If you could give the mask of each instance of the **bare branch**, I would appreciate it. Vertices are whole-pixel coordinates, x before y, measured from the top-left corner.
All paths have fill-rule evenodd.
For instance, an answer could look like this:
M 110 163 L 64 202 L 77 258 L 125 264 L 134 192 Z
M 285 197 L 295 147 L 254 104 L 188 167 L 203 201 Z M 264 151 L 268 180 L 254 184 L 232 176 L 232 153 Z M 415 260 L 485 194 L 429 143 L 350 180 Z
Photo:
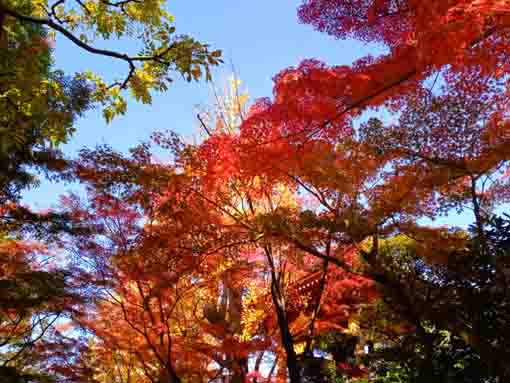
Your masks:
M 213 135 L 211 133 L 210 131 L 204 122 L 201 116 L 199 115 L 201 114 L 197 114 L 197 118 L 199 121 L 201 125 L 208 135 L 209 137 Z

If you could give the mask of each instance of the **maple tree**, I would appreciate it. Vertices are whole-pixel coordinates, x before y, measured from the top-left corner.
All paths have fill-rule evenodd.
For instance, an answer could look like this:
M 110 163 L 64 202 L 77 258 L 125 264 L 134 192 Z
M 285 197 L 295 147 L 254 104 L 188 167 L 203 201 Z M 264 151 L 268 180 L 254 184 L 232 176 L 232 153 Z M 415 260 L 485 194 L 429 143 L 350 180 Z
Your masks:
M 225 190 L 211 192 L 196 184 L 207 180 L 176 171 L 169 165 L 154 164 L 144 148 L 135 151 L 135 158 L 128 159 L 105 148 L 94 152 L 85 152 L 76 169 L 95 193 L 90 212 L 71 200 L 65 202 L 80 221 L 94 220 L 98 236 L 92 242 L 81 239 L 74 245 L 81 257 L 91 257 L 86 265 L 95 265 L 99 278 L 104 278 L 106 295 L 90 318 L 80 320 L 82 325 L 89 327 L 101 342 L 94 350 L 96 355 L 106 353 L 105 360 L 120 360 L 112 354 L 113 350 L 125 352 L 123 359 L 142 366 L 148 379 L 155 378 L 164 371 L 170 382 L 192 376 L 209 377 L 215 372 L 210 363 L 220 366 L 217 374 L 231 376 L 232 381 L 243 381 L 248 374 L 246 363 L 250 354 L 257 353 L 261 359 L 264 353 L 281 354 L 282 350 L 269 345 L 273 342 L 281 343 L 287 352 L 310 338 L 309 329 L 345 329 L 351 313 L 345 311 L 348 306 L 355 312 L 358 304 L 371 300 L 370 283 L 353 280 L 360 288 L 348 293 L 351 285 L 345 276 L 331 277 L 330 292 L 325 291 L 324 310 L 330 317 L 320 314 L 311 297 L 303 301 L 308 313 L 300 318 L 299 298 L 291 295 L 300 293 L 290 284 L 294 273 L 306 274 L 295 268 L 300 249 L 290 249 L 264 235 L 257 223 L 274 225 L 269 202 L 251 200 L 250 194 L 240 194 L 241 184 L 230 194 Z M 187 168 L 187 161 L 194 161 L 191 148 L 187 148 L 178 159 L 179 166 Z M 120 200 L 142 208 L 148 219 L 141 227 L 135 223 L 142 216 Z M 251 201 L 253 210 L 233 212 L 240 198 Z M 275 314 L 261 309 L 269 300 L 274 302 Z M 347 292 L 340 302 L 336 294 L 340 288 Z M 113 322 L 118 326 L 118 332 L 109 330 Z M 339 309 L 344 312 L 343 317 L 334 318 Z M 298 355 L 293 355 L 290 363 L 298 363 Z M 133 349 L 134 339 L 140 339 L 137 347 Z M 174 314 L 183 304 L 186 310 Z M 103 168 L 98 174 L 98 159 Z M 286 204 L 285 192 L 280 202 Z M 361 292 L 367 288 L 368 298 Z M 175 363 L 171 370 L 166 363 Z M 211 207 L 204 211 L 203 203 Z M 154 199 L 145 198 L 148 192 Z
M 300 20 L 341 39 L 348 37 L 386 45 L 388 52 L 380 57 L 364 57 L 350 66 L 330 66 L 312 59 L 276 75 L 273 99 L 259 99 L 248 109 L 248 98 L 235 77 L 226 95 L 196 116 L 204 133 L 200 142 L 186 145 L 176 134 L 154 134 L 151 144 L 141 144 L 125 156 L 106 146 L 83 150 L 70 165 L 70 174 L 87 187 L 86 200 L 71 195 L 62 200 L 62 226 L 48 226 L 41 236 L 67 230 L 65 241 L 70 253 L 73 287 L 88 299 L 67 301 L 71 329 L 84 331 L 83 339 L 58 330 L 40 344 L 45 370 L 63 380 L 109 382 L 308 382 L 343 381 L 378 382 L 479 381 L 500 382 L 508 379 L 509 312 L 508 220 L 494 214 L 509 198 L 508 52 L 507 31 L 509 5 L 504 1 L 392 1 L 307 0 L 299 9 Z M 99 3 L 97 19 L 92 24 L 85 12 L 96 2 L 80 4 L 81 13 L 67 21 L 70 32 L 80 22 L 106 35 L 124 31 L 120 20 L 111 30 L 101 30 L 123 5 L 136 13 L 138 2 Z M 424 225 L 424 221 L 453 211 L 472 211 L 473 224 L 470 230 Z M 15 217 L 9 231 L 21 231 L 30 224 L 29 211 L 6 210 L 5 217 Z M 144 102 L 148 93 L 137 93 L 136 58 L 123 57 L 132 66 L 126 81 L 111 88 L 119 90 L 128 84 Z M 29 313 L 60 311 L 52 296 Z M 43 24 L 52 27 L 52 18 L 66 20 L 59 1 Z M 168 160 L 159 162 L 152 156 L 152 144 L 167 150 Z M 153 59 L 166 47 L 149 46 Z M 106 95 L 103 101 L 117 101 L 117 93 Z M 156 18 L 166 19 L 154 2 Z M 133 14 L 133 21 L 155 22 Z M 155 34 L 161 26 L 158 22 L 148 29 Z M 12 331 L 6 324 L 7 339 Z
M 76 165 L 80 177 L 91 185 L 90 190 L 96 196 L 88 211 L 78 206 L 74 198 L 65 203 L 80 221 L 92 221 L 90 225 L 99 228 L 94 237 L 87 240 L 80 239 L 77 245 L 79 256 L 87 258 L 103 288 L 99 295 L 101 301 L 93 315 L 80 319 L 80 323 L 90 329 L 98 341 L 93 350 L 95 357 L 100 357 L 105 366 L 96 369 L 96 379 L 106 379 L 108 375 L 100 369 L 110 365 L 107 361 L 131 361 L 133 368 L 143 372 L 138 379 L 178 381 L 210 378 L 226 369 L 235 376 L 246 375 L 246 357 L 242 355 L 257 345 L 242 340 L 239 313 L 240 308 L 233 294 L 229 274 L 243 272 L 227 241 L 233 241 L 232 235 L 221 231 L 213 212 L 204 211 L 197 197 L 188 196 L 189 181 L 187 176 L 177 174 L 172 167 L 152 163 L 148 148 L 141 147 L 134 152 L 134 159 L 128 159 L 105 148 L 99 151 L 83 153 L 83 159 Z M 135 222 L 143 211 L 148 221 L 139 226 Z M 98 158 L 103 166 L 102 172 L 97 172 Z M 118 331 L 110 331 L 111 323 L 116 323 Z M 130 205 L 122 204 L 120 197 L 129 201 Z M 222 303 L 216 307 L 216 296 Z M 154 198 L 146 199 L 148 192 Z
M 70 245 L 86 267 L 82 274 L 93 273 L 93 284 L 101 286 L 97 308 L 78 320 L 81 326 L 89 328 L 96 342 L 90 352 L 102 361 L 94 376 L 103 380 L 117 371 L 123 376 L 138 373 L 140 379 L 165 379 L 171 381 L 217 376 L 240 382 L 260 374 L 260 366 L 264 358 L 272 360 L 274 379 L 285 379 L 287 365 L 299 377 L 301 354 L 310 354 L 316 334 L 333 330 L 346 331 L 350 320 L 361 305 L 374 299 L 376 295 L 370 280 L 333 271 L 307 257 L 303 250 L 278 238 L 275 231 L 281 224 L 279 215 L 298 208 L 295 193 L 283 184 L 268 187 L 255 176 L 246 178 L 236 174 L 211 178 L 208 167 L 223 152 L 209 153 L 211 140 L 227 137 L 234 138 L 237 130 L 223 130 L 220 117 L 209 130 L 209 139 L 201 146 L 184 145 L 174 136 L 156 135 L 153 141 L 172 152 L 172 163 L 154 163 L 148 144 L 135 148 L 130 159 L 103 146 L 93 151 L 84 151 L 74 167 L 76 175 L 87 184 L 91 198 L 88 205 L 82 206 L 75 197 L 65 200 L 66 210 L 82 224 L 97 230 L 91 238 L 88 232 Z M 321 269 L 319 292 L 308 289 L 307 298 L 300 300 L 299 295 L 304 293 L 293 281 Z M 257 361 L 253 371 L 248 371 L 248 357 L 255 357 Z M 269 302 L 273 302 L 274 312 L 263 309 Z M 345 258 L 352 262 L 357 258 L 351 251 Z M 119 330 L 108 330 L 115 322 Z M 345 296 L 339 297 L 337 291 L 345 291 Z M 303 269 L 305 258 L 310 265 Z M 326 286 L 326 274 L 331 275 Z

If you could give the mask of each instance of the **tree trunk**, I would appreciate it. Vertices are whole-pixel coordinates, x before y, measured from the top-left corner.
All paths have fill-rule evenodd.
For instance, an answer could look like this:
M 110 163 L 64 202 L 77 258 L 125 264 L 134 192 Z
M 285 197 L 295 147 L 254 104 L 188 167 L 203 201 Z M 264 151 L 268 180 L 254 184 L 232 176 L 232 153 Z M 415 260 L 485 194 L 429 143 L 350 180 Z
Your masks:
M 296 353 L 294 349 L 294 343 L 292 335 L 290 331 L 289 325 L 284 305 L 282 304 L 281 297 L 279 293 L 279 289 L 275 287 L 276 283 L 272 280 L 271 289 L 274 304 L 275 304 L 282 343 L 286 353 L 286 359 L 290 383 L 300 383 L 300 371 Z
M 286 353 L 286 360 L 290 383 L 300 383 L 300 370 L 299 365 L 294 347 L 293 337 L 290 330 L 287 315 L 285 304 L 283 296 L 276 273 L 275 266 L 270 248 L 266 247 L 264 250 L 271 270 L 271 293 L 273 302 L 275 306 L 282 343 Z

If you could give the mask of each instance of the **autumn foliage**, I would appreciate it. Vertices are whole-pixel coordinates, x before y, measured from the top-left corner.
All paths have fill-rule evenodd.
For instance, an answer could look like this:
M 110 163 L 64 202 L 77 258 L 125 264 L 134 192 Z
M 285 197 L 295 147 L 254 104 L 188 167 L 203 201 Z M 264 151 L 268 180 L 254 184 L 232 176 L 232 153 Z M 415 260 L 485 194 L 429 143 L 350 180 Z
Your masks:
M 381 45 L 386 51 L 379 57 L 363 57 L 349 66 L 332 66 L 310 58 L 275 75 L 273 97 L 256 100 L 251 106 L 246 95 L 239 92 L 240 82 L 234 78 L 222 108 L 200 119 L 204 140 L 190 145 L 171 133 L 158 133 L 126 155 L 105 146 L 82 150 L 78 158 L 65 164 L 66 173 L 86 187 L 85 196 L 66 195 L 61 204 L 48 233 L 63 232 L 57 244 L 67 250 L 61 268 L 42 268 L 27 257 L 34 252 L 38 261 L 50 251 L 44 246 L 12 240 L 14 234 L 36 233 L 46 222 L 11 203 L 0 210 L 10 224 L 0 242 L 0 279 L 9 289 L 1 301 L 0 340 L 7 349 L 0 372 L 16 368 L 27 376 L 38 370 L 67 382 L 323 382 L 344 379 L 374 382 L 404 381 L 501 382 L 509 378 L 509 262 L 510 224 L 496 213 L 509 202 L 510 124 L 508 118 L 510 4 L 506 1 L 306 0 L 298 10 L 300 20 L 338 39 L 351 38 Z M 470 230 L 426 224 L 451 212 L 473 212 Z M 34 277 L 59 281 L 38 290 L 47 294 L 39 297 L 25 282 Z M 166 161 L 154 160 L 154 146 L 167 151 Z M 22 358 L 32 346 L 43 361 Z M 130 87 L 136 87 L 136 76 L 128 78 Z M 38 238 L 52 244 L 48 234 Z

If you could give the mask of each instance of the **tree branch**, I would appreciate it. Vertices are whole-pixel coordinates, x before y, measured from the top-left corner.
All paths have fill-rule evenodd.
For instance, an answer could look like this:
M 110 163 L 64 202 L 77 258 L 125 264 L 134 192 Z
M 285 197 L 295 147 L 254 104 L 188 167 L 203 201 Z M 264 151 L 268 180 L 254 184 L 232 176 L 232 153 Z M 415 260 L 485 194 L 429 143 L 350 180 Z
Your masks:
M 27 22 L 39 25 L 45 25 L 52 29 L 59 32 L 76 45 L 90 53 L 118 59 L 127 62 L 130 69 L 126 78 L 121 84 L 117 83 L 114 85 L 118 85 L 124 90 L 136 71 L 135 62 L 139 62 L 154 61 L 165 64 L 165 62 L 161 60 L 166 54 L 176 47 L 175 43 L 171 45 L 161 52 L 155 55 L 147 56 L 130 56 L 126 54 L 111 50 L 96 48 L 82 41 L 67 29 L 50 19 L 44 18 L 39 18 L 22 14 L 15 10 L 8 7 L 0 2 L 0 13 L 8 15 L 21 21 Z M 122 3 L 122 2 L 109 4 L 111 5 Z M 58 1 L 54 6 L 61 4 Z

